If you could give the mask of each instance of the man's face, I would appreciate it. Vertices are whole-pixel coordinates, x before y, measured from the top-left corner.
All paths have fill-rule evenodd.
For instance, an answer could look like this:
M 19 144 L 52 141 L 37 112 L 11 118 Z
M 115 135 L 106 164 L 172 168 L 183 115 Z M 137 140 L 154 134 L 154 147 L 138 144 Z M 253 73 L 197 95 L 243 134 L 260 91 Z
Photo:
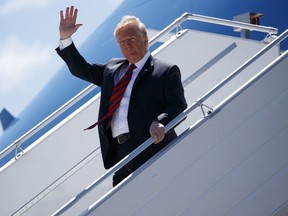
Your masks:
M 116 34 L 116 39 L 118 43 L 125 58 L 131 63 L 135 63 L 142 59 L 146 53 L 148 48 L 148 37 L 142 33 L 142 32 L 137 26 L 135 23 L 130 23 L 118 29 L 118 30 Z

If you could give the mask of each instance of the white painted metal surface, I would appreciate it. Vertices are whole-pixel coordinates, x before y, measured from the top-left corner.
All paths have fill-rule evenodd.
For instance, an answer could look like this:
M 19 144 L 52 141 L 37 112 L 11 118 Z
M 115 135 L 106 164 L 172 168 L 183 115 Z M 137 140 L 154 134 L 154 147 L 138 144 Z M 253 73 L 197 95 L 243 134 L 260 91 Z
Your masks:
M 50 131 L 26 150 L 26 153 L 18 161 L 14 162 L 7 168 L 1 170 L 0 174 L 1 200 L 0 204 L 1 214 L 6 215 L 19 215 L 25 212 L 26 215 L 49 215 L 89 184 L 96 178 L 98 178 L 104 171 L 101 154 L 100 155 L 98 136 L 97 130 L 87 132 L 82 130 L 88 125 L 91 120 L 91 115 L 97 117 L 98 107 L 98 96 L 95 96 L 94 103 L 89 102 L 82 107 Z M 107 182 L 107 184 L 103 184 L 106 192 L 111 186 L 111 182 Z
M 2 215 L 10 215 L 14 213 L 26 215 L 49 215 L 54 212 L 67 201 L 84 189 L 104 172 L 102 161 L 98 148 L 99 144 L 97 130 L 83 132 L 83 128 L 90 124 L 97 117 L 99 101 L 97 97 L 86 104 L 37 141 L 17 163 L 13 163 L 7 168 L 1 170 L 0 175 L 0 207 Z M 156 57 L 171 61 L 179 65 L 182 71 L 182 80 L 184 81 L 212 60 L 215 56 L 219 56 L 217 63 L 209 65 L 203 74 L 185 87 L 186 97 L 189 104 L 193 102 L 253 55 L 265 45 L 261 43 L 237 38 L 194 31 L 188 31 L 181 39 L 177 39 L 159 53 L 155 52 Z M 274 48 L 248 69 L 220 93 L 208 101 L 208 106 L 214 106 L 236 89 L 244 82 L 279 54 L 278 48 Z M 192 154 L 193 162 L 205 152 L 201 151 L 197 157 L 197 148 L 207 148 L 214 143 L 204 141 L 212 134 L 216 141 L 228 135 L 226 130 L 222 132 L 218 122 L 215 126 L 216 133 L 198 135 L 199 131 L 180 141 L 183 146 L 189 145 L 192 149 L 185 149 Z M 165 163 L 156 169 L 164 169 L 162 174 L 153 172 L 153 179 L 160 175 L 164 175 L 163 187 L 165 185 L 165 175 L 176 166 L 183 163 L 185 169 L 198 173 L 202 173 L 202 165 L 198 171 L 195 166 L 189 167 L 191 162 L 185 164 L 184 148 L 178 152 L 179 145 L 175 146 L 178 157 L 183 153 L 183 160 L 170 159 L 169 154 L 162 156 Z M 111 179 L 86 197 L 70 211 L 70 215 L 80 213 L 111 188 Z M 223 116 L 220 121 L 231 124 L 231 129 L 239 127 L 244 123 L 240 116 L 245 112 L 227 111 L 228 117 Z M 203 114 L 198 110 L 180 125 L 178 132 L 181 133 Z M 122 201 L 126 200 L 126 195 L 139 199 L 146 190 L 136 195 L 131 192 L 125 192 L 125 200 L 122 196 Z M 151 178 L 152 165 L 147 171 L 149 178 L 144 183 L 153 189 Z M 195 143 L 185 144 L 191 137 L 195 140 L 205 138 L 202 145 Z M 144 187 L 134 188 L 132 181 L 128 187 L 136 192 Z M 168 176 L 168 180 L 173 180 L 177 176 Z M 143 201 L 142 205 L 151 207 Z M 228 53 L 223 51 L 228 48 Z M 258 96 L 263 94 L 258 91 Z M 175 190 L 174 185 L 170 190 Z M 142 181 L 142 177 L 136 178 Z M 205 124 L 204 128 L 210 126 Z M 228 157 L 227 162 L 232 158 Z M 179 190 L 178 195 L 183 191 Z M 187 181 L 187 176 L 183 175 Z M 181 199 L 185 197 L 185 192 Z M 165 204 L 164 199 L 161 204 Z M 160 198 L 157 202 L 161 202 Z
M 188 104 L 191 104 L 202 96 L 225 78 L 264 47 L 264 44 L 257 41 L 247 40 L 239 38 L 189 30 L 180 39 L 175 40 L 159 52 L 155 52 L 157 57 L 165 60 L 174 62 L 180 67 L 182 74 L 182 81 L 185 82 L 190 78 L 190 76 L 201 71 L 201 75 L 192 82 L 187 84 L 185 87 L 185 94 Z M 279 55 L 279 49 L 275 47 L 258 59 L 255 63 L 247 68 L 219 91 L 207 100 L 205 104 L 209 106 L 214 106 L 230 94 L 246 81 Z M 189 121 L 197 121 L 202 114 L 203 113 L 199 110 L 189 115 L 187 119 Z M 179 133 L 187 128 L 185 124 L 181 124 L 178 129 Z M 219 57 L 216 63 L 212 61 L 216 56 Z
M 84 200 L 79 200 L 79 202 L 77 197 L 76 200 L 74 199 L 73 203 L 66 203 L 70 206 L 73 205 L 69 210 L 67 214 L 69 214 L 68 215 L 76 212 L 77 214 L 81 212 L 77 212 L 75 208 L 77 205 L 77 210 L 81 205 L 84 206 L 87 204 L 87 200 L 83 201 Z M 187 44 L 191 45 L 192 44 L 191 40 L 190 43 L 183 43 L 182 41 L 183 37 L 189 37 L 189 34 L 184 35 L 186 36 L 181 37 L 181 40 L 176 40 L 178 41 L 173 40 L 175 46 L 175 44 L 179 46 L 181 45 L 182 47 L 186 45 L 186 47 L 189 51 L 189 45 L 187 48 Z M 230 92 L 226 92 L 226 96 L 221 95 L 222 99 L 229 95 L 229 94 L 237 88 L 240 84 L 241 83 L 245 82 L 244 78 L 240 79 L 238 77 L 238 86 L 234 86 L 234 88 L 230 88 L 229 91 Z M 181 126 L 185 128 L 185 129 L 190 126 L 193 122 L 191 122 L 191 118 L 190 120 L 186 120 Z M 269 58 L 265 57 L 271 61 L 272 57 L 276 58 L 277 55 L 273 56 L 273 53 L 278 49 L 274 49 L 273 51 L 268 54 Z M 163 60 L 164 59 L 166 59 L 167 61 L 168 57 L 166 56 L 165 56 L 167 49 L 167 47 L 165 50 L 161 49 L 164 54 Z M 199 113 L 197 113 L 197 120 L 201 117 L 202 113 L 200 112 L 202 111 L 196 110 L 196 112 L 199 111 Z M 91 194 L 94 194 L 93 189 L 90 189 L 89 187 L 89 196 L 91 196 Z M 250 74 L 250 76 L 255 74 L 256 72 L 255 70 L 254 72 Z M 158 55 L 159 53 L 156 51 L 154 54 Z M 188 95 L 188 98 L 191 99 L 191 95 Z M 76 201 L 77 200 L 76 206 L 75 204 L 74 206 L 74 201 Z M 191 85 L 198 81 L 196 80 L 195 80 Z M 202 37 L 200 33 L 199 41 L 201 37 Z M 188 85 L 186 85 L 185 87 L 185 91 L 186 89 Z M 185 49 L 183 48 L 184 53 L 185 53 Z M 185 76 L 186 75 L 188 74 L 184 72 Z M 226 62 L 227 65 L 230 62 Z M 213 41 L 213 38 L 210 39 Z M 236 38 L 236 42 L 238 42 L 237 40 Z M 195 32 L 196 34 L 198 33 L 196 32 Z M 169 49 L 170 45 L 168 48 Z M 260 47 L 261 48 L 264 46 Z M 248 60 L 250 57 L 249 55 L 249 57 Z M 227 74 L 226 77 L 228 74 L 227 72 Z M 271 54 L 272 52 L 272 56 Z
M 177 142 L 163 154 L 148 163 L 145 169 L 139 170 L 131 180 L 121 188 L 112 196 L 88 215 L 144 215 L 163 215 L 167 216 L 182 215 L 212 216 L 217 215 L 247 215 L 260 216 L 271 215 L 274 211 L 288 200 L 288 114 L 286 110 L 288 103 L 288 75 L 287 70 L 288 58 L 276 67 L 250 87 L 204 124 L 194 131 L 188 130 L 180 136 Z

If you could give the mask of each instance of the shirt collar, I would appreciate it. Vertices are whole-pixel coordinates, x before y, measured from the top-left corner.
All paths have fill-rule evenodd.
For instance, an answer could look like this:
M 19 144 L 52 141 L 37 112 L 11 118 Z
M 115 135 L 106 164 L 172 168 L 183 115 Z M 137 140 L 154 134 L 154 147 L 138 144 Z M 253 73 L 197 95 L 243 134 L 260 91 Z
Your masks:
M 143 58 L 139 61 L 136 63 L 135 64 L 138 70 L 140 71 L 143 67 L 146 62 L 150 56 L 151 55 L 149 51 L 147 51 Z

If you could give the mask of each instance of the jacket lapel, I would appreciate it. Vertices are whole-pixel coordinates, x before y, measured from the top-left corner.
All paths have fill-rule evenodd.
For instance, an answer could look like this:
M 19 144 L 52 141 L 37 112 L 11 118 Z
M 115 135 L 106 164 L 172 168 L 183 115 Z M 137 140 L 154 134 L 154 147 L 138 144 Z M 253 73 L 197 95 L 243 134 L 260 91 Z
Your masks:
M 110 71 L 108 77 L 109 75 L 109 84 L 108 86 L 112 87 L 110 88 L 109 89 L 109 95 L 111 96 L 114 85 L 115 75 L 117 74 L 117 70 L 118 72 L 124 64 L 128 64 L 129 63 L 126 59 L 125 61 L 119 63 L 112 66 L 111 65 Z
M 153 72 L 154 68 L 154 64 L 155 60 L 150 54 L 150 56 L 146 62 L 136 78 L 136 79 L 133 85 L 132 91 L 133 93 L 133 90 L 137 84 L 138 84 L 140 80 L 148 74 Z

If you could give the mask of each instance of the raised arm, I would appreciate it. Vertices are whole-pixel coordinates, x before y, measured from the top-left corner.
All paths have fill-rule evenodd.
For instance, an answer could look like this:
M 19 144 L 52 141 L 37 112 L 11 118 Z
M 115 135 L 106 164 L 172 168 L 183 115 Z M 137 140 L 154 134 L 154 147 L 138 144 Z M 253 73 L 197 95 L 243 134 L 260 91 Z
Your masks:
M 60 12 L 60 23 L 59 27 L 60 37 L 61 40 L 66 39 L 72 36 L 78 29 L 83 24 L 76 24 L 78 10 L 75 8 L 74 10 L 74 6 L 69 7 L 66 8 L 65 17 L 62 9 Z

